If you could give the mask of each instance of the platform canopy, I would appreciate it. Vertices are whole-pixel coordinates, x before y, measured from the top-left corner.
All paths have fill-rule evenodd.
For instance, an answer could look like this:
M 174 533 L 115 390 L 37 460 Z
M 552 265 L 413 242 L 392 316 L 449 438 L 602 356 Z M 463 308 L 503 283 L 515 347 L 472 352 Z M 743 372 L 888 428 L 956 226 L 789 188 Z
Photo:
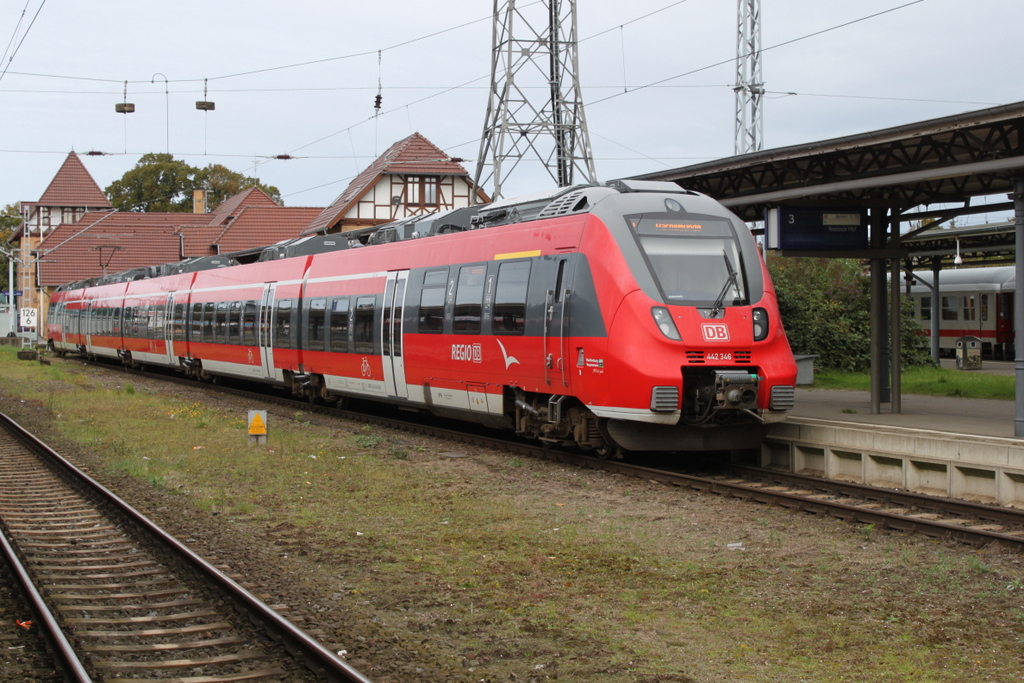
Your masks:
M 747 221 L 761 221 L 765 209 L 778 204 L 828 206 L 895 207 L 904 212 L 922 206 L 945 204 L 961 205 L 939 211 L 920 211 L 900 217 L 902 221 L 1013 209 L 1013 203 L 972 207 L 971 200 L 975 197 L 1013 192 L 1013 178 L 1024 173 L 1024 101 L 981 110 L 838 138 L 763 151 L 635 177 L 639 179 L 669 181 L 716 198 Z

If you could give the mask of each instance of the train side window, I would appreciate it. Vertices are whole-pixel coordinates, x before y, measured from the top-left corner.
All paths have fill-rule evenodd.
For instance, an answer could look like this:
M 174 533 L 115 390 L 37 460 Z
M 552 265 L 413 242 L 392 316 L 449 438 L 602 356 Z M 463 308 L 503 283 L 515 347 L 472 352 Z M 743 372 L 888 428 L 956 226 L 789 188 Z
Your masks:
M 331 351 L 344 353 L 349 351 L 348 339 L 349 333 L 349 297 L 339 297 L 332 300 L 329 321 L 329 345 Z
M 274 346 L 280 348 L 292 348 L 292 341 L 291 337 L 292 329 L 292 301 L 289 299 L 282 299 L 277 302 L 275 320 Z
M 257 304 L 254 300 L 244 302 L 242 314 L 242 341 L 244 345 L 251 346 L 256 345 L 257 341 L 256 336 Z
M 239 344 L 240 340 L 242 301 L 234 301 L 229 303 L 228 318 L 228 343 L 235 345 Z
M 526 301 L 530 269 L 530 261 L 501 263 L 498 273 L 492 321 L 492 333 L 497 334 L 525 334 Z
M 453 331 L 464 333 L 479 333 L 481 329 L 482 300 L 486 276 L 486 265 L 473 265 L 460 268 L 455 300 L 454 313 Z
M 962 305 L 963 315 L 963 321 L 972 321 L 976 320 L 976 308 L 975 304 L 976 300 L 974 295 L 967 295 L 963 297 Z
M 308 315 L 308 348 L 312 350 L 324 350 L 326 338 L 326 298 L 318 298 L 310 301 Z
M 122 327 L 121 322 L 123 313 L 123 309 L 115 309 L 112 323 L 111 332 L 112 336 L 120 337 L 122 333 Z
M 443 323 L 445 299 L 445 291 L 448 275 L 448 268 L 437 270 L 425 271 L 421 292 L 418 317 L 418 331 L 440 333 L 443 329 Z
M 133 321 L 134 319 L 134 309 L 131 307 L 125 307 L 123 314 L 123 318 L 122 329 L 124 337 L 134 337 L 135 333 Z
M 376 297 L 357 297 L 354 315 L 354 352 L 370 354 L 374 352 L 373 343 L 373 334 Z
M 174 305 L 173 310 L 172 337 L 174 341 L 185 341 L 185 305 L 180 303 Z
M 988 294 L 980 294 L 980 306 L 981 322 L 987 322 L 989 318 L 989 301 Z
M 403 313 L 403 304 L 405 293 L 406 281 L 400 280 L 395 284 L 394 307 L 393 318 L 391 324 L 393 328 L 390 333 L 394 343 L 390 353 L 395 357 L 402 357 L 402 335 Z M 385 323 L 384 328 L 385 344 L 387 343 L 389 334 L 388 329 L 389 325 Z
M 959 320 L 958 301 L 959 297 L 953 296 L 943 296 L 942 301 L 941 312 L 942 320 L 947 321 L 955 321 Z
M 192 305 L 191 311 L 187 325 L 186 332 L 190 342 L 197 342 L 201 341 L 201 332 L 202 304 L 198 303 Z
M 214 324 L 216 305 L 214 302 L 208 302 L 203 305 L 202 334 L 202 341 L 207 342 L 214 342 Z
M 163 339 L 165 336 L 164 332 L 167 322 L 167 311 L 166 302 L 154 304 L 153 310 L 154 314 L 153 319 L 153 339 Z
M 226 343 L 227 339 L 227 323 L 228 303 L 223 301 L 216 303 L 214 326 L 215 341 L 218 343 Z
M 554 296 L 554 301 L 557 303 L 561 303 L 563 297 L 564 279 L 567 260 L 564 259 L 559 261 L 558 266 Z
M 931 321 L 931 296 L 925 296 L 920 299 L 921 310 L 920 315 L 920 319 L 924 321 Z

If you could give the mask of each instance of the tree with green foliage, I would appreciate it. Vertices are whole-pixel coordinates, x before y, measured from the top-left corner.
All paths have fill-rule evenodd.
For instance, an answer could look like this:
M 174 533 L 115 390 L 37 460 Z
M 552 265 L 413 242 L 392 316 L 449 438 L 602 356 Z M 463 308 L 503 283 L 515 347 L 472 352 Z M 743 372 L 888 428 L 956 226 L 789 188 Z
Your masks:
M 870 278 L 857 260 L 773 256 L 768 259 L 769 270 L 775 285 L 782 320 L 794 354 L 818 354 L 817 365 L 822 368 L 849 371 L 862 371 L 870 368 Z M 902 363 L 906 365 L 931 365 L 928 342 L 914 316 L 912 301 L 903 298 L 901 333 Z
M 12 203 L 5 206 L 0 214 L 0 244 L 6 251 L 16 247 L 16 245 L 11 245 L 7 242 L 16 229 L 20 226 L 22 219 L 18 203 Z M 0 289 L 6 290 L 9 289 L 7 259 L 0 255 Z
M 191 212 L 193 208 L 193 192 L 197 189 L 207 190 L 207 209 L 212 210 L 229 197 L 250 187 L 259 187 L 277 202 L 281 203 L 280 191 L 276 187 L 262 184 L 258 180 L 230 170 L 219 164 L 211 164 L 204 168 L 196 168 L 165 153 L 150 153 L 142 156 L 135 166 L 107 187 L 105 191 L 113 207 L 120 211 L 143 212 Z

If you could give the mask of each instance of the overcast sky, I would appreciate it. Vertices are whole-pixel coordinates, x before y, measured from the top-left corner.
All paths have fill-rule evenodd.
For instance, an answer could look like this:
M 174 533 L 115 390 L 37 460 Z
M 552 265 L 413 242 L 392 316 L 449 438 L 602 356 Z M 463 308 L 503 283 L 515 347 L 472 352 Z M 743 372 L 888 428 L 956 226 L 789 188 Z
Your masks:
M 340 2 L 325 0 L 145 0 L 0 0 L 0 39 L 7 47 L 0 87 L 0 203 L 38 199 L 70 150 L 76 150 L 102 189 L 130 169 L 145 152 L 168 152 L 194 166 L 218 163 L 278 187 L 288 206 L 326 206 L 342 192 L 350 179 L 394 142 L 418 131 L 474 172 L 487 101 L 492 27 L 490 0 Z M 765 149 L 832 138 L 1023 100 L 1024 0 L 762 0 Z M 588 0 L 579 3 L 579 74 L 598 176 L 603 180 L 688 165 L 733 155 L 736 0 Z M 548 189 L 552 184 L 536 169 L 525 168 L 506 181 L 506 196 Z M 217 104 L 214 112 L 196 111 L 195 102 L 204 99 L 204 79 L 209 79 L 206 99 Z M 114 106 L 124 100 L 124 80 L 135 114 L 117 114 Z M 384 102 L 378 117 L 372 106 L 379 87 Z M 83 156 L 93 150 L 108 156 Z

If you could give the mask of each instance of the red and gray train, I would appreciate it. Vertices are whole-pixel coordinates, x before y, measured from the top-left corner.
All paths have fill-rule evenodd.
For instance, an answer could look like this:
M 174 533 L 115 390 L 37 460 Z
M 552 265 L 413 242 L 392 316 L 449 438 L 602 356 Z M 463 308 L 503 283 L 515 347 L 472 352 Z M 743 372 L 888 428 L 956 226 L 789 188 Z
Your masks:
M 667 183 L 625 181 L 567 188 L 551 193 L 406 219 L 376 228 L 365 246 L 347 233 L 296 239 L 266 249 L 258 262 L 240 265 L 224 257 L 208 257 L 64 285 L 52 296 L 47 325 L 47 341 L 59 352 L 117 359 L 132 366 L 166 366 L 201 379 L 232 377 L 278 385 L 308 399 L 337 402 L 356 397 L 515 430 L 520 435 L 550 443 L 573 444 L 602 456 L 630 451 L 686 451 L 746 448 L 760 444 L 770 423 L 783 419 L 794 403 L 796 366 L 780 320 L 773 285 L 746 224 L 714 200 Z

